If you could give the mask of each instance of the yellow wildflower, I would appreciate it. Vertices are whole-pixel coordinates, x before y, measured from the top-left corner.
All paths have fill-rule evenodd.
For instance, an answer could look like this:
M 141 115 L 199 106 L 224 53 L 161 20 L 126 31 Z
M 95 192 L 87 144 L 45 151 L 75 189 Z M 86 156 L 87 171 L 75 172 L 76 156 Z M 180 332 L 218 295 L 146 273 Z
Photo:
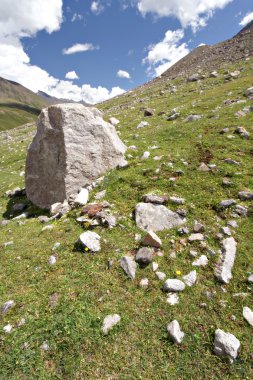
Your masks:
M 181 275 L 181 271 L 179 270 L 177 270 L 176 273 L 176 275 Z

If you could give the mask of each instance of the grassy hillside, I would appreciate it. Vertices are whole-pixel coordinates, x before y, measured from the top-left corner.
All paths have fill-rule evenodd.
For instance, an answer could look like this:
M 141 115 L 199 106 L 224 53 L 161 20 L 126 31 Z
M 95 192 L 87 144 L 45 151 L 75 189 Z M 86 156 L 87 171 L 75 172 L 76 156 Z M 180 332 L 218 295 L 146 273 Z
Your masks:
M 8 130 L 24 124 L 32 122 L 36 119 L 42 108 L 48 105 L 47 101 L 18 83 L 4 79 L 5 78 L 0 78 L 0 131 Z
M 112 204 L 112 212 L 121 216 L 118 225 L 111 230 L 99 227 L 94 230 L 102 237 L 102 251 L 95 255 L 81 253 L 74 248 L 80 233 L 91 227 L 78 225 L 75 219 L 80 213 L 80 209 L 74 210 L 59 221 L 51 222 L 53 228 L 45 231 L 36 216 L 46 214 L 31 205 L 25 197 L 7 198 L 5 192 L 18 186 L 24 186 L 23 175 L 27 148 L 32 138 L 33 130 L 23 127 L 10 130 L 8 140 L 5 133 L 0 134 L 1 169 L 0 174 L 0 221 L 21 213 L 13 210 L 14 204 L 22 202 L 27 204 L 28 219 L 12 220 L 0 229 L 1 264 L 0 269 L 0 305 L 12 299 L 17 304 L 0 319 L 0 379 L 47 379 L 174 380 L 252 379 L 252 328 L 242 317 L 242 306 L 252 307 L 252 286 L 246 280 L 253 273 L 252 250 L 252 212 L 246 217 L 233 218 L 233 209 L 219 213 L 215 207 L 221 200 L 232 198 L 252 211 L 251 203 L 238 200 L 238 191 L 253 190 L 252 159 L 253 111 L 239 118 L 234 114 L 253 103 L 243 95 L 245 89 L 253 85 L 253 58 L 230 68 L 232 70 L 243 68 L 240 78 L 226 82 L 224 71 L 219 71 L 219 78 L 207 78 L 197 83 L 188 83 L 183 78 L 156 84 L 152 87 L 138 89 L 101 105 L 107 120 L 111 115 L 121 120 L 117 128 L 123 141 L 129 146 L 136 145 L 137 151 L 129 149 L 128 168 L 108 172 L 100 186 L 92 192 L 90 202 L 98 191 L 106 190 L 105 200 Z M 155 258 L 160 270 L 170 278 L 180 278 L 191 271 L 193 258 L 189 254 L 190 249 L 195 249 L 199 255 L 206 254 L 210 263 L 204 268 L 197 268 L 197 283 L 180 294 L 180 302 L 172 307 L 166 301 L 167 295 L 161 291 L 162 284 L 150 267 L 138 269 L 135 281 L 128 280 L 117 261 L 125 254 L 132 254 L 139 245 L 135 240 L 135 234 L 144 234 L 136 227 L 133 215 L 134 207 L 147 192 L 182 197 L 187 201 L 183 207 L 187 212 L 187 226 L 191 232 L 195 219 L 205 226 L 206 245 L 216 253 L 213 257 L 200 243 L 189 243 L 186 235 L 181 236 L 177 229 L 157 233 L 163 242 L 162 255 Z M 238 228 L 231 230 L 238 243 L 236 260 L 230 285 L 221 285 L 214 277 L 214 269 L 221 243 L 215 238 L 221 227 L 231 220 L 237 220 Z M 213 354 L 214 331 L 218 328 L 233 334 L 242 342 L 239 357 L 232 365 Z M 178 320 L 186 336 L 181 346 L 175 346 L 168 337 L 165 326 L 174 319 Z M 102 321 L 106 315 L 116 313 L 121 316 L 121 321 L 106 337 L 101 334 Z M 236 126 L 243 126 L 252 134 L 249 140 L 234 134 Z M 176 121 L 167 121 L 161 113 L 170 114 L 174 107 L 181 113 Z M 197 169 L 202 162 L 218 165 L 209 172 L 202 172 Z M 155 109 L 154 117 L 144 118 L 142 110 L 147 107 Z M 202 117 L 199 121 L 185 122 L 186 116 L 199 113 Z M 139 283 L 146 276 L 150 283 L 147 290 L 140 288 Z M 49 258 L 54 253 L 57 257 L 56 265 L 49 265 Z M 138 130 L 137 125 L 145 119 L 150 125 Z M 240 165 L 231 165 L 223 161 L 228 158 L 238 161 Z M 10 323 L 13 327 L 10 334 L 5 333 L 3 327 Z M 150 152 L 150 157 L 144 161 L 140 158 L 145 150 Z M 224 177 L 231 181 L 229 188 L 222 185 Z M 170 92 L 171 85 L 177 86 L 177 93 Z M 113 259 L 113 267 L 108 269 L 108 259 Z M 223 102 L 229 99 L 238 101 L 228 105 Z M 61 246 L 55 251 L 51 250 L 58 241 Z M 169 209 L 176 210 L 177 206 L 169 202 Z M 21 318 L 25 318 L 25 324 L 18 327 Z M 223 134 L 219 132 L 227 127 L 230 132 Z M 45 342 L 50 346 L 48 350 L 42 349 Z

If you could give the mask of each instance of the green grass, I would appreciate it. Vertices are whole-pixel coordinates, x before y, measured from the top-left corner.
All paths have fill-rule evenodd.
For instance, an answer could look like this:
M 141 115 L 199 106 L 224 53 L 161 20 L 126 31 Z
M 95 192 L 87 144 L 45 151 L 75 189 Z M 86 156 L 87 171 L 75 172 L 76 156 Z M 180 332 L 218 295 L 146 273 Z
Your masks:
M 140 232 L 135 225 L 132 215 L 135 206 L 146 192 L 175 195 L 186 198 L 187 226 L 191 228 L 195 219 L 206 225 L 207 244 L 217 252 L 221 245 L 215 238 L 220 226 L 232 219 L 226 210 L 224 220 L 219 219 L 214 207 L 221 199 L 236 198 L 239 190 L 253 190 L 252 161 L 253 112 L 237 120 L 235 112 L 253 104 L 243 96 L 243 91 L 253 85 L 252 59 L 231 68 L 244 67 L 241 78 L 224 84 L 222 70 L 218 79 L 206 79 L 197 84 L 178 80 L 167 82 L 177 85 L 178 92 L 172 95 L 166 88 L 166 82 L 113 99 L 101 105 L 106 119 L 113 115 L 121 121 L 118 129 L 127 145 L 137 145 L 138 151 L 127 151 L 133 155 L 127 168 L 108 172 L 104 181 L 91 195 L 91 201 L 98 190 L 106 189 L 106 200 L 113 204 L 113 211 L 123 217 L 118 226 L 111 230 L 100 228 L 94 230 L 102 236 L 102 251 L 97 255 L 83 254 L 75 250 L 75 242 L 84 228 L 74 221 L 80 210 L 71 211 L 68 217 L 53 223 L 53 230 L 41 232 L 43 226 L 35 217 L 21 222 L 12 221 L 0 230 L 1 265 L 0 270 L 0 305 L 12 298 L 17 305 L 0 320 L 0 379 L 83 379 L 133 380 L 252 379 L 252 328 L 242 317 L 242 306 L 252 307 L 252 290 L 246 282 L 248 275 L 253 272 L 252 255 L 252 216 L 238 219 L 239 227 L 236 232 L 238 251 L 232 280 L 224 292 L 213 274 L 218 255 L 210 259 L 208 267 L 198 269 L 198 283 L 180 294 L 180 303 L 174 306 L 168 305 L 160 283 L 150 268 L 138 269 L 136 279 L 132 281 L 126 278 L 118 263 L 120 257 L 137 249 L 135 234 Z M 8 132 L 12 139 L 6 140 L 5 134 L 1 133 L 0 154 L 0 209 L 2 218 L 12 212 L 13 203 L 26 202 L 29 212 L 37 216 L 40 212 L 23 197 L 11 200 L 4 195 L 6 190 L 25 185 L 20 174 L 24 169 L 26 152 L 34 131 L 29 128 L 18 128 Z M 164 256 L 155 259 L 159 264 L 159 269 L 167 274 L 168 278 L 176 277 L 175 271 L 180 270 L 184 276 L 192 269 L 189 243 L 185 246 L 180 243 L 181 238 L 175 229 L 157 234 L 162 238 Z M 239 358 L 231 365 L 215 356 L 212 351 L 215 328 L 233 333 L 242 343 Z M 176 318 L 186 334 L 182 346 L 176 346 L 167 338 L 166 325 Z M 105 338 L 101 333 L 102 318 L 111 313 L 121 314 L 121 322 Z M 248 141 L 236 135 L 233 140 L 219 133 L 224 127 L 231 127 L 231 135 L 237 125 L 244 126 L 252 135 Z M 141 107 L 155 108 L 155 115 L 148 119 L 150 126 L 137 130 L 136 126 L 144 119 Z M 199 172 L 197 168 L 210 154 L 218 169 L 208 173 Z M 172 123 L 157 115 L 161 110 L 169 114 L 174 107 L 179 107 L 181 117 Z M 55 242 L 60 242 L 56 266 L 49 266 L 48 260 Z M 2 328 L 9 323 L 15 326 L 23 316 L 27 323 L 21 327 L 15 327 L 8 336 Z M 187 123 L 183 119 L 192 112 L 203 115 L 200 121 Z M 245 100 L 245 103 L 226 106 L 222 103 L 228 98 Z M 150 283 L 148 290 L 140 289 L 139 280 L 148 276 Z M 239 167 L 225 164 L 223 158 L 232 158 L 242 163 Z M 226 189 L 221 184 L 225 176 L 231 179 L 234 185 Z M 50 296 L 56 292 L 59 297 L 55 307 L 49 305 Z M 179 169 L 185 173 L 172 183 L 169 179 Z M 139 158 L 146 149 L 151 152 L 150 159 L 143 161 Z M 51 349 L 45 353 L 40 347 L 46 340 Z M 112 269 L 107 269 L 108 258 L 115 260 Z M 249 293 L 245 298 L 232 296 L 240 292 Z M 213 291 L 213 299 L 206 298 L 205 291 Z M 199 244 L 192 244 L 199 253 L 203 252 Z M 169 257 L 174 249 L 177 254 L 176 260 Z M 14 241 L 13 245 L 3 248 L 6 241 Z M 162 156 L 161 161 L 154 161 L 153 156 Z M 155 150 L 148 150 L 153 145 L 160 146 Z M 173 162 L 174 168 L 168 167 L 168 162 Z M 160 89 L 166 90 L 161 97 Z M 175 239 L 175 248 L 170 242 Z M 185 166 L 181 159 L 190 164 Z M 170 204 L 171 210 L 177 208 Z

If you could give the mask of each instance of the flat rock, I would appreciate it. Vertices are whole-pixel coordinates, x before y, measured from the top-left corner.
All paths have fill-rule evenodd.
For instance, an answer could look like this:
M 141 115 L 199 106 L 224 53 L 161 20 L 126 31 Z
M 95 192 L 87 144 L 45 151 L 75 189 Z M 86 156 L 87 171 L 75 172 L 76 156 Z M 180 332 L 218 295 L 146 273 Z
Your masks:
M 160 281 L 164 281 L 166 277 L 166 274 L 162 272 L 158 271 L 155 272 L 155 273 L 157 277 Z
M 185 204 L 185 199 L 183 198 L 175 197 L 173 196 L 168 199 L 173 203 L 177 205 L 181 205 Z
M 220 258 L 220 259 L 215 270 L 215 275 L 217 279 L 224 283 L 228 284 L 232 277 L 232 270 L 234 263 L 236 255 L 236 248 L 237 244 L 234 238 L 233 237 L 229 237 L 229 238 L 224 239 L 222 243 L 222 252 Z
M 12 300 L 10 300 L 6 302 L 2 305 L 1 310 L 1 314 L 6 314 L 8 311 L 9 310 L 15 306 L 16 305 L 14 301 Z
M 238 195 L 239 199 L 240 199 L 244 201 L 253 201 L 253 192 L 243 191 L 239 192 Z
M 109 120 L 109 123 L 115 126 L 119 124 L 120 122 L 117 118 L 113 117 L 112 116 Z
M 79 238 L 80 243 L 85 247 L 86 247 L 92 252 L 98 252 L 101 250 L 100 241 L 100 236 L 94 232 L 90 231 L 85 231 L 87 232 L 82 233 Z
M 194 261 L 192 262 L 192 266 L 203 267 L 208 265 L 208 259 L 206 255 L 202 255 Z
M 240 349 L 240 342 L 233 334 L 227 333 L 220 329 L 217 329 L 215 332 L 214 349 L 214 353 L 219 356 L 228 358 L 232 363 L 234 361 L 233 360 L 237 358 L 239 347 Z
M 50 208 L 50 214 L 53 216 L 57 215 L 62 216 L 69 212 L 70 211 L 70 207 L 66 199 L 63 203 L 59 202 L 52 204 Z
M 149 248 L 145 247 L 139 249 L 135 257 L 135 261 L 142 266 L 146 266 L 150 264 L 152 262 L 153 258 L 153 250 Z
M 197 278 L 197 273 L 195 269 L 194 271 L 192 271 L 186 275 L 182 278 L 185 284 L 189 287 L 193 286 L 196 282 Z
M 168 196 L 161 196 L 149 194 L 145 195 L 144 195 L 142 199 L 144 203 L 152 203 L 157 204 L 164 205 L 168 203 Z
M 224 208 L 228 208 L 236 204 L 236 201 L 233 199 L 226 199 L 228 200 L 223 200 L 219 203 L 219 207 Z
M 141 279 L 140 283 L 140 287 L 146 289 L 147 289 L 149 285 L 149 281 L 148 278 L 144 278 L 142 279 Z
M 135 212 L 136 223 L 139 228 L 145 231 L 151 230 L 152 231 L 161 231 L 165 229 L 169 229 L 180 226 L 186 221 L 176 213 L 170 210 L 162 205 L 158 205 L 150 203 L 140 203 L 136 205 Z
M 181 343 L 185 335 L 183 331 L 181 331 L 180 326 L 177 320 L 174 320 L 167 325 L 167 330 L 171 339 L 172 339 L 174 343 L 179 344 Z
M 188 238 L 189 242 L 199 241 L 203 241 L 204 239 L 204 235 L 200 233 L 193 233 L 195 234 L 191 234 Z
M 243 310 L 243 316 L 248 323 L 253 327 L 253 314 L 252 310 L 248 307 L 244 307 Z
M 142 245 L 146 246 L 150 246 L 156 248 L 160 248 L 162 246 L 162 242 L 160 238 L 152 231 L 148 231 L 148 232 L 144 237 L 142 241 Z
M 163 286 L 163 290 L 165 291 L 172 292 L 180 292 L 184 290 L 185 289 L 185 285 L 181 280 L 175 279 L 170 279 L 166 280 Z
M 87 189 L 83 188 L 77 195 L 75 198 L 74 203 L 77 205 L 86 205 L 89 199 L 89 191 Z
M 114 315 L 109 315 L 105 317 L 103 323 L 102 327 L 102 331 L 104 335 L 107 335 L 109 332 L 114 326 L 120 322 L 121 318 L 118 314 L 112 314 Z
M 133 257 L 129 256 L 123 256 L 119 261 L 120 264 L 122 268 L 125 272 L 129 278 L 134 279 L 136 274 L 137 265 Z
M 37 123 L 37 132 L 29 148 L 26 163 L 26 191 L 28 199 L 41 208 L 49 209 L 52 204 L 62 202 L 76 196 L 80 188 L 86 187 L 106 172 L 110 170 L 126 163 L 124 156 L 127 147 L 121 141 L 113 125 L 104 121 L 101 112 L 93 107 L 86 107 L 81 104 L 69 103 L 63 104 L 53 105 L 42 110 Z
M 168 293 L 168 296 L 166 302 L 170 305 L 172 306 L 179 303 L 179 297 L 177 293 Z
M 138 124 L 137 129 L 139 129 L 145 127 L 149 125 L 149 123 L 145 121 L 143 121 Z

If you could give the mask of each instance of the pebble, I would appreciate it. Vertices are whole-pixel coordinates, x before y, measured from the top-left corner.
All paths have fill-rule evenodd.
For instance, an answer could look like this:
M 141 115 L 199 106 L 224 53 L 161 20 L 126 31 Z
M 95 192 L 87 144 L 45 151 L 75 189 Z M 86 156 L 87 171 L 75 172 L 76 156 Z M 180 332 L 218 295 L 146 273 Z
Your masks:
M 56 262 L 56 256 L 52 255 L 53 256 L 50 256 L 49 260 L 49 264 L 52 265 L 54 265 Z
M 7 333 L 9 334 L 12 330 L 13 326 L 11 324 L 7 324 L 7 325 L 3 327 L 3 330 Z
M 16 305 L 14 301 L 12 300 L 10 300 L 6 302 L 2 305 L 1 310 L 1 314 L 5 314 L 9 311 L 8 310 L 12 308 Z
M 105 317 L 103 323 L 102 327 L 102 331 L 104 335 L 107 335 L 109 332 L 114 326 L 120 322 L 121 318 L 118 314 L 112 314 L 114 315 L 109 315 Z
M 175 344 L 180 344 L 182 341 L 185 335 L 183 331 L 181 331 L 180 326 L 177 320 L 174 320 L 167 325 L 167 330 L 171 339 L 172 339 Z
M 143 289 L 147 289 L 149 285 L 149 282 L 148 278 L 145 278 L 141 279 L 140 283 L 140 287 L 145 288 Z
M 204 239 L 204 235 L 200 233 L 194 233 L 196 234 L 191 234 L 188 238 L 189 242 L 199 241 L 203 241 Z
M 184 198 L 174 197 L 170 197 L 169 200 L 173 203 L 177 205 L 181 205 L 185 204 L 185 200 Z
M 135 257 L 135 261 L 141 265 L 142 266 L 146 266 L 150 264 L 152 262 L 153 258 L 153 249 L 144 247 L 139 249 Z
M 203 267 L 208 265 L 208 259 L 206 255 L 201 255 L 199 258 L 194 261 L 193 260 L 192 266 L 196 266 L 200 267 L 201 266 Z
M 142 156 L 141 159 L 148 159 L 150 156 L 150 152 L 146 151 L 145 151 Z
M 171 305 L 174 305 L 179 303 L 179 297 L 177 293 L 168 293 L 168 296 L 166 301 Z
M 152 269 L 154 272 L 157 271 L 158 267 L 159 267 L 158 263 L 154 262 L 152 262 L 151 265 Z
M 221 227 L 220 231 L 222 231 L 220 232 L 227 236 L 231 236 L 231 231 L 229 227 Z
M 240 349 L 240 342 L 233 334 L 227 333 L 218 328 L 215 332 L 214 349 L 214 353 L 219 356 L 221 357 L 225 357 L 229 359 L 232 364 L 233 360 L 237 358 L 239 347 Z
M 227 200 L 223 200 L 219 203 L 219 207 L 224 208 L 228 208 L 236 204 L 236 201 L 233 199 L 229 199 Z
M 243 307 L 243 316 L 248 323 L 253 327 L 253 314 L 252 310 L 248 307 Z
M 163 286 L 163 290 L 167 292 L 180 292 L 184 290 L 185 289 L 185 285 L 181 280 L 175 279 L 169 279 L 167 280 L 166 280 Z
M 46 340 L 45 343 L 44 341 L 40 347 L 43 351 L 49 351 L 50 348 L 48 343 Z
M 195 269 L 194 271 L 192 271 L 186 275 L 182 278 L 185 284 L 189 287 L 193 286 L 196 282 L 197 278 L 197 273 Z
M 137 265 L 133 257 L 129 256 L 123 256 L 119 261 L 120 264 L 122 268 L 125 272 L 129 278 L 134 279 L 136 274 Z
M 253 283 L 253 274 L 251 274 L 248 278 L 247 280 L 249 283 Z
M 164 281 L 166 277 L 166 274 L 162 272 L 156 271 L 155 273 L 158 278 L 160 281 Z

